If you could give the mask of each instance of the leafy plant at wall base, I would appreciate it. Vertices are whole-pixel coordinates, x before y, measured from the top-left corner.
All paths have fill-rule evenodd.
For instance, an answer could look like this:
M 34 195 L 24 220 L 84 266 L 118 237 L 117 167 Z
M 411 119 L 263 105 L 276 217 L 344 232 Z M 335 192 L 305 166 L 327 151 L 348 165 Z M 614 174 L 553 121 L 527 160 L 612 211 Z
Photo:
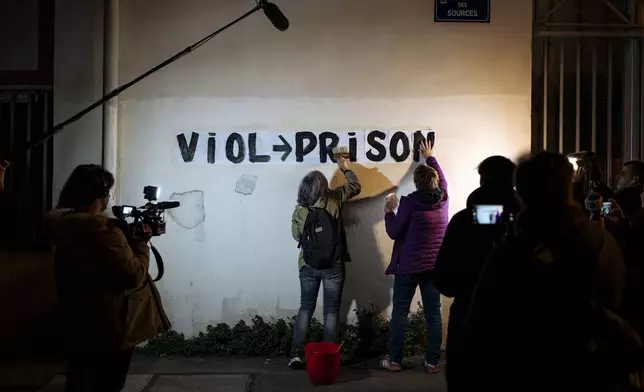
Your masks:
M 427 346 L 427 335 L 426 324 L 422 306 L 419 302 L 419 306 L 418 310 L 410 315 L 406 330 L 405 341 L 405 353 L 424 354 Z
M 378 312 L 373 307 L 369 310 L 364 309 L 356 312 L 358 321 L 356 326 L 355 334 L 357 338 L 357 343 L 355 347 L 355 356 L 361 358 L 368 358 L 382 354 L 387 351 L 387 347 L 389 328 L 389 322 Z
M 287 319 L 273 319 L 265 320 L 259 316 L 251 318 L 250 325 L 241 320 L 232 328 L 226 324 L 208 325 L 205 331 L 192 338 L 186 339 L 184 335 L 173 331 L 169 331 L 148 342 L 140 351 L 145 354 L 163 356 L 289 356 L 295 318 Z M 342 326 L 339 339 L 344 342 L 342 353 L 345 358 L 372 358 L 386 353 L 389 335 L 389 321 L 373 308 L 357 311 L 357 324 Z M 418 311 L 410 315 L 405 341 L 405 356 L 424 354 L 426 343 L 426 329 L 421 306 Z M 313 318 L 307 333 L 305 342 L 322 341 L 324 332 L 322 323 Z

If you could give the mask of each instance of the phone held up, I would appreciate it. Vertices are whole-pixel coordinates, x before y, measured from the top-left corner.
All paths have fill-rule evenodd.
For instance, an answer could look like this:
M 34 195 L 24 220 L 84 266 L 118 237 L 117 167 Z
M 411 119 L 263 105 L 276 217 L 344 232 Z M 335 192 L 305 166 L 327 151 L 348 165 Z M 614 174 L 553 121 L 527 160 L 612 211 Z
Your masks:
M 603 202 L 602 207 L 602 213 L 605 215 L 609 215 L 611 212 L 611 202 Z
M 475 205 L 473 208 L 473 223 L 480 225 L 493 225 L 499 223 L 502 219 L 504 210 L 503 205 Z

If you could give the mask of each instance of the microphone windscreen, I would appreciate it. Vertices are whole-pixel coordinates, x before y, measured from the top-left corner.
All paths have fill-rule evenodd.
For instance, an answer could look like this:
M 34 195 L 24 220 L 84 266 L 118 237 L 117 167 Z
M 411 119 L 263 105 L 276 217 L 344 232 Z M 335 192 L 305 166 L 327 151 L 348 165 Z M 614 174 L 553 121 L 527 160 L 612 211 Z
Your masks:
M 164 201 L 156 204 L 157 207 L 161 209 L 171 209 L 176 208 L 180 206 L 180 202 L 178 201 Z
M 602 206 L 603 202 L 602 196 L 599 193 L 595 192 L 590 192 L 587 196 L 585 200 L 585 206 L 588 211 L 592 212 L 597 211 L 601 211 Z
M 290 25 L 289 21 L 286 17 L 275 4 L 268 2 L 262 2 L 263 12 L 273 25 L 276 28 L 281 31 L 284 31 L 288 29 Z

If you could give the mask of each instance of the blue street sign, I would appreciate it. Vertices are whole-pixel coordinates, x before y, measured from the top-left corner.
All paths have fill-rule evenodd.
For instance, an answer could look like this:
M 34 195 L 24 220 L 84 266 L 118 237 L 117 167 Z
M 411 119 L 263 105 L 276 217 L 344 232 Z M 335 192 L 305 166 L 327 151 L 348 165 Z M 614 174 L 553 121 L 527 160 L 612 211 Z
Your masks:
M 435 22 L 469 22 L 490 23 L 490 0 L 435 0 Z

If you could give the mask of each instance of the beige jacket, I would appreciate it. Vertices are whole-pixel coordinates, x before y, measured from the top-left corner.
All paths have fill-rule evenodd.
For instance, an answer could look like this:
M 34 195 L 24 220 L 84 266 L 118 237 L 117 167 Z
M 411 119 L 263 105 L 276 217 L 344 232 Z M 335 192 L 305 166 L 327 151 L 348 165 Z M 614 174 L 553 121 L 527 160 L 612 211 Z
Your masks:
M 148 272 L 149 262 L 149 246 L 139 240 L 129 244 L 122 231 L 116 226 L 114 221 L 102 216 L 75 212 L 71 210 L 54 210 L 46 218 L 46 226 L 55 246 L 55 262 L 56 282 L 63 314 L 67 347 L 73 351 L 104 351 L 127 349 L 152 338 L 169 329 L 171 325 L 164 311 L 159 293 Z

